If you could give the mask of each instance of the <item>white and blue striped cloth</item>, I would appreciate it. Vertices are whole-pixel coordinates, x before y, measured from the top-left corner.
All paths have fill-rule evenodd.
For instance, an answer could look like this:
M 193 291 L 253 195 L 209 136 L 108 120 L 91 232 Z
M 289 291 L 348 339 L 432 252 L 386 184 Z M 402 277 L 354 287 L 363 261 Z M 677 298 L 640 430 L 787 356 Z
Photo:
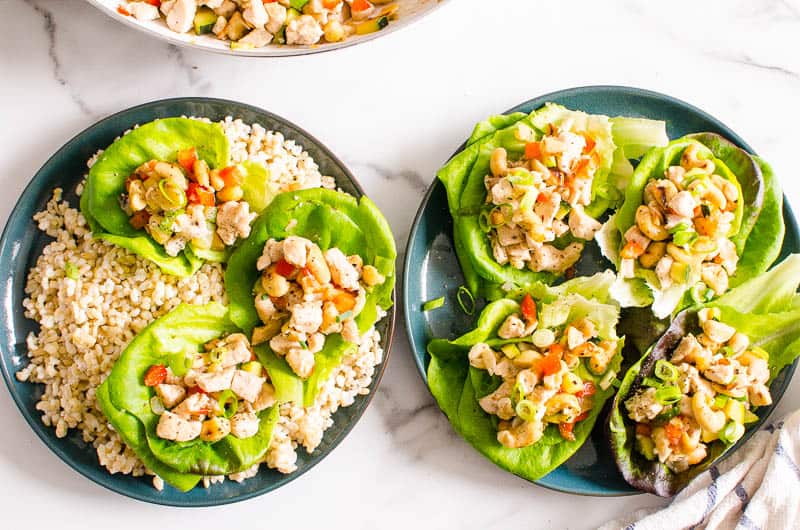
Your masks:
M 713 466 L 694 480 L 662 510 L 642 510 L 603 525 L 600 530 L 652 530 L 695 529 L 777 530 L 800 529 L 800 409 L 788 416 L 782 421 L 772 424 L 756 433 L 746 444 L 717 466 Z

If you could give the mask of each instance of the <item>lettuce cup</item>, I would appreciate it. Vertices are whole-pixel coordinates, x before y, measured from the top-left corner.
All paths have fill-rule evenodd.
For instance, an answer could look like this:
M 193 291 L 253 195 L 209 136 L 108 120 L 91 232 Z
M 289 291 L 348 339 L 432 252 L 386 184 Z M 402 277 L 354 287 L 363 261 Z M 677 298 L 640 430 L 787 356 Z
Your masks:
M 182 305 L 155 321 L 137 335 L 115 363 L 108 377 L 98 389 L 97 398 L 101 409 L 115 429 L 151 471 L 180 490 L 190 490 L 204 475 L 224 475 L 244 471 L 262 460 L 270 444 L 273 427 L 278 417 L 276 393 L 268 373 L 255 357 L 247 339 L 229 319 L 226 307 L 214 303 L 203 306 Z
M 676 140 L 665 147 L 651 150 L 639 163 L 627 189 L 623 205 L 597 236 L 604 253 L 617 267 L 621 281 L 615 290 L 623 305 L 651 306 L 657 318 L 663 318 L 688 305 L 706 302 L 725 293 L 728 289 L 766 270 L 778 255 L 782 242 L 784 229 L 781 213 L 782 195 L 768 166 L 718 135 L 703 132 Z
M 643 146 L 666 145 L 667 139 L 663 122 L 630 118 L 612 118 L 569 110 L 556 104 L 548 104 L 529 115 L 517 114 L 493 117 L 477 125 L 466 148 L 439 170 L 438 177 L 446 187 L 450 212 L 453 218 L 455 245 L 470 292 L 493 299 L 501 297 L 503 292 L 539 282 L 550 283 L 567 273 L 578 261 L 585 245 L 602 226 L 598 220 L 609 208 L 621 203 L 623 188 L 632 171 L 628 157 L 640 156 Z
M 618 466 L 626 481 L 638 489 L 664 496 L 674 495 L 700 473 L 712 465 L 742 438 L 749 424 L 759 420 L 758 409 L 773 403 L 769 385 L 782 369 L 793 362 L 800 350 L 800 312 L 797 308 L 797 287 L 800 282 L 800 256 L 794 254 L 773 270 L 732 290 L 712 303 L 695 306 L 680 312 L 667 330 L 644 356 L 626 374 L 613 404 L 608 425 L 611 445 Z
M 623 339 L 615 335 L 619 309 L 607 296 L 614 274 L 607 272 L 568 281 L 553 289 L 540 284 L 523 293 L 490 303 L 482 312 L 474 330 L 454 340 L 434 339 L 428 346 L 431 359 L 428 369 L 428 382 L 433 395 L 457 432 L 498 466 L 529 480 L 537 480 L 557 467 L 579 449 L 589 435 L 605 403 L 614 393 L 613 382 L 620 368 Z
M 225 262 L 233 245 L 249 235 L 251 222 L 266 205 L 273 194 L 266 167 L 248 162 L 234 165 L 230 163 L 228 139 L 219 124 L 184 118 L 166 118 L 144 124 L 121 137 L 105 150 L 91 167 L 81 200 L 81 211 L 89 222 L 94 235 L 153 261 L 166 273 L 179 276 L 190 276 L 206 261 Z
M 386 221 L 372 202 L 366 196 L 358 199 L 341 192 L 314 189 L 280 194 L 255 222 L 251 234 L 231 256 L 225 276 L 226 290 L 230 301 L 232 320 L 248 334 L 258 356 L 272 373 L 280 374 L 281 382 L 276 390 L 287 400 L 311 405 L 325 380 L 348 352 L 359 346 L 362 337 L 385 313 L 392 304 L 396 254 L 393 237 Z

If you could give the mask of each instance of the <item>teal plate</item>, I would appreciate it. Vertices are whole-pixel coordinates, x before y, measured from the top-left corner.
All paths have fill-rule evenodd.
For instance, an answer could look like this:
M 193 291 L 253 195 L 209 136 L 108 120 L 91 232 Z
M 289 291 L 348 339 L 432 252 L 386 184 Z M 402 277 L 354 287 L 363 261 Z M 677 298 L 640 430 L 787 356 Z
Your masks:
M 346 436 L 364 412 L 380 381 L 390 348 L 395 312 L 393 307 L 377 327 L 381 334 L 385 361 L 376 368 L 369 395 L 358 398 L 352 406 L 339 409 L 333 416 L 334 424 L 327 430 L 321 443 L 311 456 L 298 448 L 297 471 L 286 476 L 263 466 L 259 474 L 241 483 L 228 481 L 205 488 L 199 486 L 185 494 L 167 485 L 161 493 L 155 489 L 150 478 L 110 474 L 98 464 L 95 450 L 73 429 L 66 438 L 57 439 L 54 429 L 44 425 L 35 406 L 43 391 L 43 386 L 17 381 L 14 374 L 28 363 L 25 336 L 37 330 L 37 325 L 24 317 L 22 304 L 27 273 L 51 239 L 38 229 L 32 218 L 35 213 L 43 210 L 55 187 L 64 188 L 64 197 L 77 207 L 75 188 L 87 172 L 86 161 L 99 149 L 104 149 L 126 130 L 158 118 L 178 116 L 204 116 L 216 121 L 229 116 L 240 118 L 246 123 L 259 123 L 267 129 L 277 131 L 301 145 L 316 160 L 322 174 L 334 177 L 338 187 L 359 198 L 364 191 L 342 162 L 310 134 L 285 119 L 255 107 L 231 101 L 206 98 L 180 98 L 152 102 L 126 110 L 106 118 L 77 135 L 52 156 L 36 174 L 22 194 L 8 220 L 0 242 L 0 268 L 5 274 L 0 327 L 0 369 L 11 394 L 20 411 L 32 429 L 55 454 L 75 470 L 98 484 L 118 493 L 149 503 L 186 507 L 223 505 L 252 498 L 283 486 L 306 472 L 328 455 Z
M 406 329 L 419 372 L 427 384 L 427 366 L 430 360 L 425 347 L 433 337 L 455 338 L 472 328 L 475 320 L 461 311 L 455 298 L 456 289 L 463 284 L 463 278 L 453 246 L 452 233 L 452 220 L 449 214 L 444 186 L 436 179 L 428 190 L 416 215 L 406 250 L 403 283 L 404 312 Z M 749 152 L 755 152 L 743 139 L 714 117 L 684 102 L 662 94 L 634 88 L 610 86 L 590 86 L 559 91 L 530 100 L 507 111 L 528 113 L 548 102 L 558 103 L 572 109 L 611 116 L 621 115 L 665 120 L 670 139 L 695 132 L 707 131 L 721 134 Z M 598 421 L 591 436 L 578 452 L 562 465 L 534 483 L 554 490 L 583 495 L 606 496 L 620 496 L 640 493 L 628 485 L 618 472 L 604 433 L 604 421 Z M 775 403 L 759 411 L 760 421 L 744 435 L 740 445 L 764 422 L 787 388 L 796 367 L 797 362 L 781 371 L 770 387 Z M 790 253 L 800 251 L 800 240 L 797 223 L 788 203 L 784 201 L 784 220 L 787 228 L 780 260 Z M 578 266 L 578 275 L 589 275 L 612 266 L 600 255 L 596 244 L 588 246 Z M 446 297 L 446 304 L 437 310 L 422 312 L 422 303 L 442 296 Z

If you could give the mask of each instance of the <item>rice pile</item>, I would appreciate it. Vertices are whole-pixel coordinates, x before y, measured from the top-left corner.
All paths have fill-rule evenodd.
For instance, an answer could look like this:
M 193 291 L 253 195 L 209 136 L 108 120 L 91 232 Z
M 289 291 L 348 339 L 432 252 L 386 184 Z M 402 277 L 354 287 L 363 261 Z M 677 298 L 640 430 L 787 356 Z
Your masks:
M 45 210 L 33 216 L 39 228 L 55 240 L 46 246 L 28 276 L 23 304 L 26 316 L 39 324 L 41 330 L 26 337 L 30 364 L 16 374 L 19 380 L 44 384 L 45 390 L 37 406 L 44 424 L 55 428 L 57 437 L 65 437 L 70 429 L 79 429 L 84 441 L 95 446 L 100 464 L 110 472 L 138 475 L 151 474 L 106 421 L 96 404 L 95 389 L 105 379 L 121 352 L 140 330 L 181 303 L 204 304 L 213 301 L 226 302 L 223 283 L 223 267 L 219 264 L 206 264 L 191 278 L 177 278 L 164 274 L 151 262 L 103 241 L 93 239 L 83 215 L 62 199 L 62 189 L 56 189 Z M 324 431 L 333 424 L 332 416 L 338 408 L 351 405 L 357 396 L 368 394 L 375 367 L 383 361 L 379 333 L 373 329 L 363 336 L 358 349 L 346 357 L 326 383 L 313 406 L 305 408 L 291 404 L 283 404 L 265 463 L 283 473 L 295 471 L 298 445 L 310 453 L 321 443 Z M 335 182 L 331 177 L 321 175 L 315 162 L 301 147 L 278 133 L 228 117 L 221 123 L 230 141 L 233 162 L 251 160 L 265 164 L 270 170 L 270 179 L 282 191 L 318 187 L 334 188 Z M 253 476 L 259 471 L 257 466 L 229 477 L 237 482 Z M 223 481 L 224 477 L 205 477 L 204 485 Z M 163 488 L 163 481 L 155 475 L 153 482 L 158 489 Z M 89 161 L 90 167 L 99 154 Z

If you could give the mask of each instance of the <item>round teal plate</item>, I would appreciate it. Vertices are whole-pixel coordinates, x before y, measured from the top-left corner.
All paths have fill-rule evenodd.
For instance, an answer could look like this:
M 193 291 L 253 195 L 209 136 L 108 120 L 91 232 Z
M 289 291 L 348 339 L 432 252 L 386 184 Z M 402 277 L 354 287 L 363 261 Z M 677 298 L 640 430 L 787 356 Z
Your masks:
M 51 239 L 38 229 L 32 218 L 35 213 L 43 210 L 55 187 L 64 188 L 64 197 L 77 208 L 75 188 L 87 172 L 86 161 L 99 149 L 104 149 L 126 130 L 158 118 L 181 116 L 202 116 L 217 121 L 229 116 L 240 118 L 246 123 L 259 123 L 267 129 L 280 132 L 288 139 L 293 139 L 313 157 L 323 174 L 333 176 L 339 188 L 357 197 L 363 195 L 363 190 L 342 162 L 310 134 L 285 119 L 255 107 L 231 101 L 206 98 L 180 98 L 152 102 L 126 110 L 106 118 L 77 135 L 52 156 L 37 173 L 24 191 L 8 220 L 0 242 L 0 268 L 5 276 L 0 321 L 0 369 L 11 394 L 20 411 L 34 431 L 50 449 L 72 468 L 93 481 L 111 490 L 136 499 L 157 504 L 187 507 L 222 505 L 248 499 L 276 489 L 300 476 L 322 460 L 342 441 L 364 412 L 379 383 L 386 363 L 378 366 L 367 396 L 359 397 L 352 406 L 339 409 L 333 417 L 334 423 L 325 433 L 322 442 L 312 455 L 298 448 L 297 471 L 286 476 L 262 466 L 259 474 L 241 483 L 228 481 L 205 488 L 199 486 L 185 494 L 167 485 L 161 493 L 155 489 L 150 478 L 110 474 L 99 465 L 95 450 L 73 429 L 66 438 L 57 439 L 54 429 L 44 425 L 35 406 L 43 391 L 42 385 L 18 382 L 14 374 L 27 364 L 26 335 L 37 330 L 37 325 L 24 317 L 22 304 L 27 273 Z M 377 327 L 381 334 L 385 358 L 389 352 L 394 323 L 394 308 Z
M 456 291 L 463 281 L 452 238 L 452 220 L 449 214 L 444 186 L 436 179 L 426 193 L 414 222 L 406 250 L 403 284 L 404 313 L 407 333 L 420 374 L 427 383 L 427 366 L 430 358 L 426 352 L 426 346 L 433 337 L 454 338 L 473 328 L 474 319 L 461 311 L 455 298 Z M 670 138 L 676 138 L 694 132 L 716 132 L 726 137 L 749 152 L 755 152 L 743 139 L 714 117 L 684 102 L 662 94 L 634 88 L 610 86 L 590 86 L 559 91 L 530 100 L 507 111 L 528 113 L 548 102 L 554 102 L 575 110 L 611 116 L 620 115 L 665 120 Z M 591 436 L 580 450 L 562 465 L 534 483 L 555 490 L 582 495 L 619 496 L 639 493 L 627 484 L 618 472 L 605 437 L 603 420 L 598 422 Z M 773 382 L 771 390 L 775 403 L 759 412 L 760 421 L 748 431 L 740 445 L 763 423 L 785 391 L 796 367 L 796 363 L 785 369 Z M 800 251 L 797 223 L 788 204 L 784 200 L 784 218 L 787 229 L 780 260 L 790 253 Z M 588 246 L 578 266 L 578 274 L 589 275 L 612 266 L 599 254 L 596 244 Z M 438 310 L 422 312 L 423 302 L 445 296 L 447 303 Z

